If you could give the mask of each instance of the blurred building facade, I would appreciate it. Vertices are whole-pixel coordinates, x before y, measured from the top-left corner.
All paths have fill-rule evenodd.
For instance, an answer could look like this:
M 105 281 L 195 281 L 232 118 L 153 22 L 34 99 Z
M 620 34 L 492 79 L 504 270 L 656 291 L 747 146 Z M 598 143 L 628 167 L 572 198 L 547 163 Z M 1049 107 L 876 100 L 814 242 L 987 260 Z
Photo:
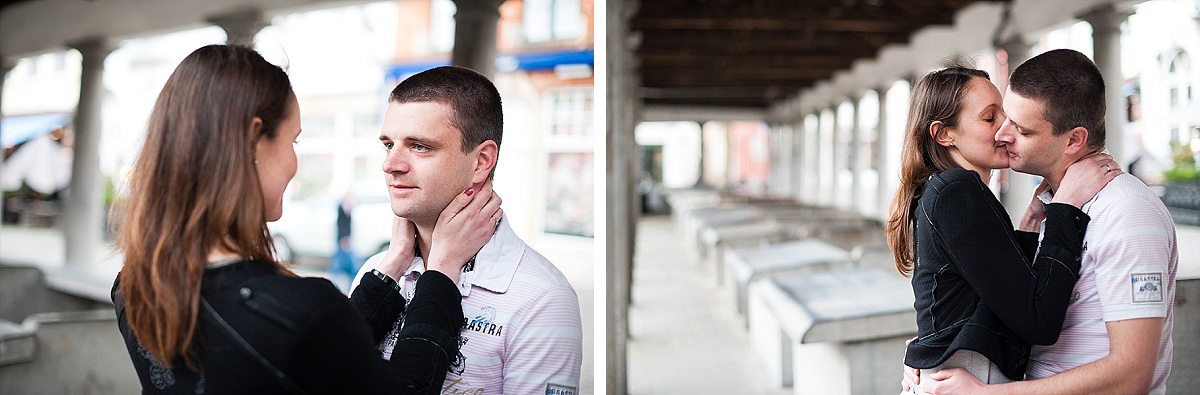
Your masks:
M 268 18 L 255 36 L 255 47 L 269 60 L 288 70 L 301 105 L 303 134 L 297 147 L 300 168 L 288 191 L 288 199 L 304 205 L 328 205 L 349 190 L 362 195 L 384 195 L 381 165 L 384 154 L 377 138 L 390 89 L 406 76 L 432 67 L 449 64 L 454 43 L 456 6 L 452 0 L 396 0 L 279 14 Z M 506 120 L 501 163 L 497 170 L 497 190 L 502 194 L 515 229 L 528 241 L 548 234 L 590 237 L 594 234 L 593 2 L 589 0 L 511 0 L 501 3 L 497 36 L 496 74 L 492 77 L 503 97 Z M 104 60 L 101 115 L 100 174 L 118 191 L 140 144 L 149 112 L 165 80 L 183 57 L 199 46 L 226 41 L 222 28 L 211 26 L 122 40 Z M 12 117 L 51 113 L 73 114 L 78 103 L 82 57 L 77 50 L 64 49 L 18 59 L 5 77 L 2 115 Z

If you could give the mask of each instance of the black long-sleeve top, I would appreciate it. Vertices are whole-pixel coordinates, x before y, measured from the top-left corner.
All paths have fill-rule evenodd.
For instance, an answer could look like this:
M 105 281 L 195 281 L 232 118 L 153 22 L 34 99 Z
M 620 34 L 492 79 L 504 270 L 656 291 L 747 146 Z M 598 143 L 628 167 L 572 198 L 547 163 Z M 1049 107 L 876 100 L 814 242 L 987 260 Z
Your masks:
M 410 304 L 383 279 L 367 275 L 349 300 L 326 279 L 285 276 L 266 262 L 246 261 L 206 270 L 200 291 L 209 304 L 253 349 L 285 375 L 295 386 L 291 389 L 242 348 L 202 306 L 198 333 L 193 353 L 200 369 L 191 371 L 179 361 L 174 369 L 166 369 L 132 337 L 125 314 L 125 302 L 115 281 L 112 294 L 121 331 L 146 394 L 252 394 L 295 393 L 432 394 L 440 392 L 449 365 L 459 349 L 457 334 L 462 322 L 461 297 L 454 283 L 438 272 L 427 272 L 419 281 Z M 402 314 L 405 322 L 390 362 L 383 360 L 376 345 Z
M 969 349 L 980 353 L 996 364 L 1012 380 L 1023 380 L 1028 361 L 1031 344 L 1052 344 L 1057 341 L 1074 285 L 1079 275 L 1083 239 L 1090 217 L 1072 205 L 1056 203 L 1048 204 L 1041 243 L 1036 233 L 1015 231 L 1004 208 L 974 171 L 955 169 L 932 174 L 926 183 L 914 209 L 916 261 L 912 279 L 919 337 L 908 346 L 904 362 L 909 366 L 923 369 L 937 367 L 959 349 Z

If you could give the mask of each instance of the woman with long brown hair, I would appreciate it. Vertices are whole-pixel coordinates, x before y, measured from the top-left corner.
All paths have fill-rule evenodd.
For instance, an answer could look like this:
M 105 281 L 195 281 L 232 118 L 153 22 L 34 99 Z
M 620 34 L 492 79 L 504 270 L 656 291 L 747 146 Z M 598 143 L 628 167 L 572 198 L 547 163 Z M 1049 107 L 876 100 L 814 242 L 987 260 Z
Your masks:
M 168 79 L 151 113 L 144 144 L 131 173 L 130 190 L 117 211 L 122 214 L 117 242 L 126 262 L 112 289 L 119 325 L 145 393 L 438 393 L 448 366 L 457 351 L 462 315 L 456 280 L 462 267 L 489 239 L 500 202 L 488 187 L 460 194 L 443 213 L 433 239 L 454 241 L 434 244 L 426 271 L 409 301 L 393 289 L 403 267 L 382 264 L 349 300 L 326 279 L 298 277 L 275 259 L 267 223 L 281 218 L 283 192 L 298 168 L 293 145 L 300 133 L 300 111 L 287 74 L 250 48 L 210 44 L 188 55 Z M 389 255 L 412 256 L 414 245 L 410 223 L 396 217 Z M 384 362 L 374 346 L 402 315 L 405 323 L 397 348 L 400 356 Z
M 901 158 L 900 185 L 891 205 L 886 231 L 898 271 L 912 278 L 919 333 L 905 351 L 906 366 L 931 371 L 952 367 L 963 367 L 986 383 L 1023 380 L 1031 344 L 1051 344 L 1058 339 L 1070 295 L 1079 274 L 1083 238 L 1089 218 L 1079 208 L 1119 173 L 1115 162 L 1106 154 L 1089 155 L 1072 166 L 1071 182 L 1061 185 L 1052 202 L 1044 205 L 1035 198 L 1021 221 L 1021 230 L 1015 230 L 1007 212 L 988 187 L 992 170 L 1008 168 L 1008 151 L 993 138 L 1005 120 L 999 92 L 984 71 L 956 66 L 931 72 L 918 81 L 913 89 Z

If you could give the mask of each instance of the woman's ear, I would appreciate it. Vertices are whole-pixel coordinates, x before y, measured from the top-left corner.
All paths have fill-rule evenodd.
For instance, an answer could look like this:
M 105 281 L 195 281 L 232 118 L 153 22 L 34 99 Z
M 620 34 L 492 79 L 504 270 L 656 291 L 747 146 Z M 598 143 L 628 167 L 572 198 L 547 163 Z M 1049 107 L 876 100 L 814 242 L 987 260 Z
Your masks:
M 485 182 L 491 175 L 497 163 L 498 157 L 498 145 L 492 140 L 486 140 L 474 149 L 475 157 L 475 165 L 472 176 L 471 181 L 473 185 Z
M 256 116 L 255 118 L 254 116 L 248 129 L 248 135 L 252 144 L 254 145 L 255 152 L 257 153 L 258 145 L 262 143 L 261 139 L 260 139 L 263 126 L 263 122 L 261 118 Z
M 933 121 L 930 126 L 928 131 L 932 139 L 940 145 L 946 147 L 953 146 L 953 137 L 952 137 L 942 121 Z

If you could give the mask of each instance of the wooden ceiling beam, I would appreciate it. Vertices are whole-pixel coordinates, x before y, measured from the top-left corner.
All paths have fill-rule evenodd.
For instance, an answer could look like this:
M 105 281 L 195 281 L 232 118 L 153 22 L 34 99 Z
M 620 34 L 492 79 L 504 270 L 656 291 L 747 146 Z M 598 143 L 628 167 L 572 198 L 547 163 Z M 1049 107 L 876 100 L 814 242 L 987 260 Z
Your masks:
M 642 65 L 652 67 L 660 65 L 667 66 L 675 66 L 683 68 L 700 67 L 777 67 L 798 66 L 828 68 L 837 68 L 842 67 L 858 58 L 850 55 L 834 54 L 805 54 L 801 53 L 787 54 L 770 54 L 734 56 L 697 52 L 649 52 L 640 56 Z
M 804 20 L 753 18 L 703 18 L 635 17 L 631 22 L 632 29 L 641 31 L 662 30 L 723 30 L 746 31 L 802 31 L 880 33 L 899 33 L 910 32 L 922 26 L 929 24 L 922 20 L 892 20 L 808 19 Z

